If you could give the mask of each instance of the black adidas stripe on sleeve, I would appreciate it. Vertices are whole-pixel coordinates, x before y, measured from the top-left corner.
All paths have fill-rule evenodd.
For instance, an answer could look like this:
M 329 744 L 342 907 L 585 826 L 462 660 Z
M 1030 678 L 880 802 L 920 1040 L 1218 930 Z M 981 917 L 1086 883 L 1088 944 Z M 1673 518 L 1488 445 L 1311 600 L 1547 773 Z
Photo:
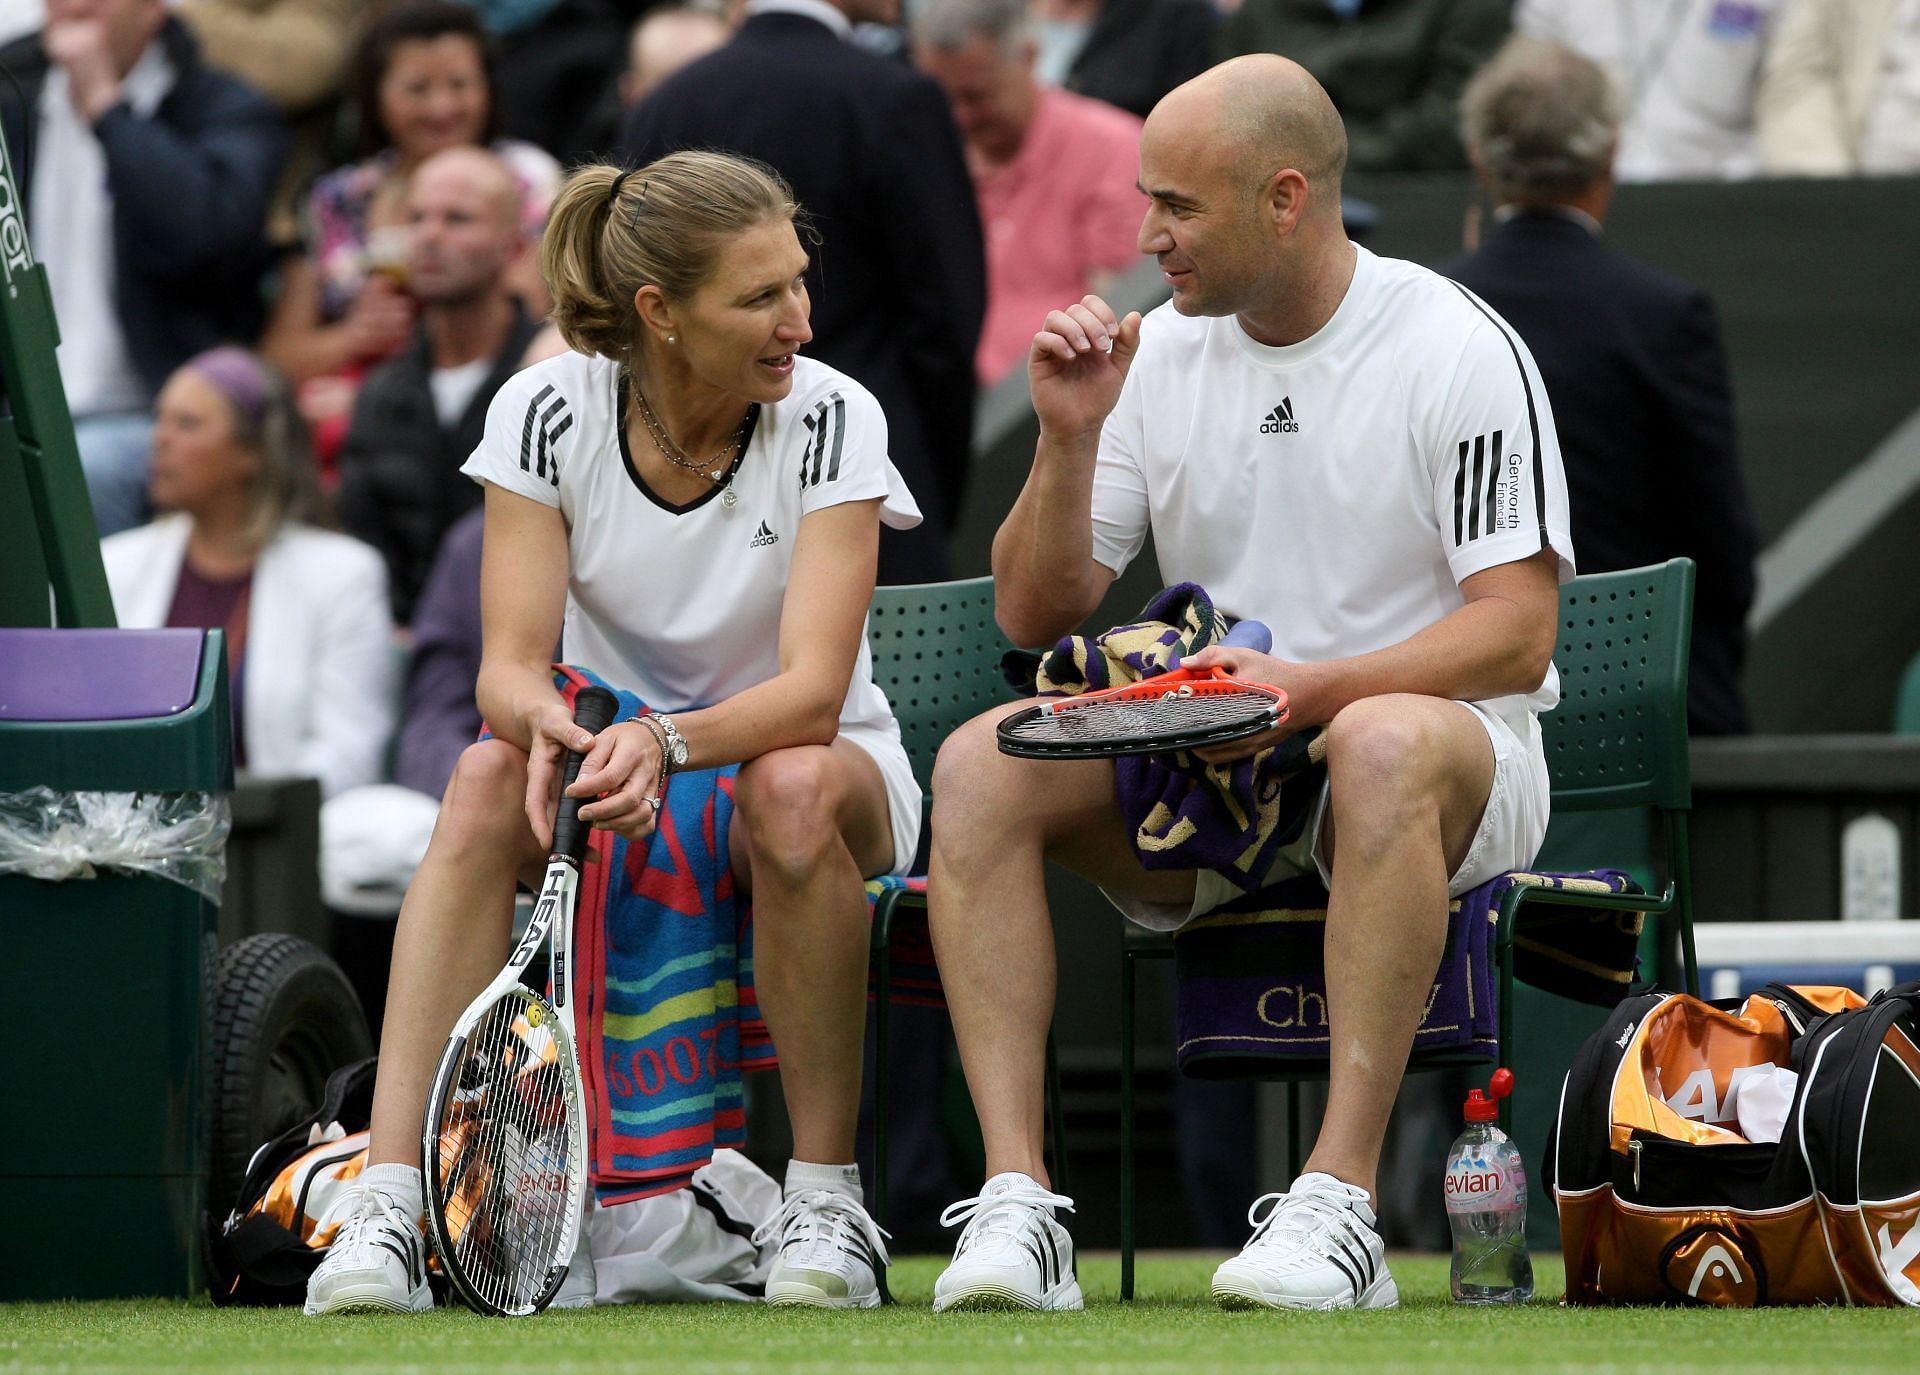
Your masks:
M 1495 430 L 1490 437 L 1482 435 L 1458 442 L 1454 488 L 1454 542 L 1456 546 L 1504 528 L 1515 528 L 1518 514 L 1510 516 L 1499 509 L 1498 494 L 1504 458 L 1504 430 Z
M 523 422 L 520 449 L 520 466 L 523 471 L 546 479 L 557 488 L 559 479 L 556 443 L 574 424 L 567 401 L 548 383 L 531 399 Z
M 836 391 L 818 403 L 802 420 L 812 436 L 803 450 L 800 468 L 800 485 L 802 489 L 836 481 L 840 475 L 841 462 L 845 439 L 845 401 Z
M 1457 283 L 1450 282 L 1470 304 L 1489 321 L 1507 344 L 1520 379 L 1526 401 L 1532 448 L 1532 466 L 1535 502 L 1535 514 L 1541 550 L 1550 547 L 1545 505 L 1544 468 L 1536 401 L 1516 342 L 1512 334 L 1478 298 Z M 1460 442 L 1461 473 L 1456 476 L 1455 544 L 1462 544 L 1462 505 L 1468 491 L 1478 495 L 1480 467 L 1476 450 L 1473 485 L 1467 488 L 1464 479 L 1468 441 Z M 1494 464 L 1486 499 L 1488 507 L 1486 529 L 1478 530 L 1478 502 L 1474 501 L 1475 519 L 1469 523 L 1475 530 L 1467 539 L 1492 531 L 1494 512 L 1493 484 L 1497 482 L 1500 465 L 1499 449 L 1502 432 L 1496 431 Z M 1476 447 L 1483 436 L 1473 440 Z

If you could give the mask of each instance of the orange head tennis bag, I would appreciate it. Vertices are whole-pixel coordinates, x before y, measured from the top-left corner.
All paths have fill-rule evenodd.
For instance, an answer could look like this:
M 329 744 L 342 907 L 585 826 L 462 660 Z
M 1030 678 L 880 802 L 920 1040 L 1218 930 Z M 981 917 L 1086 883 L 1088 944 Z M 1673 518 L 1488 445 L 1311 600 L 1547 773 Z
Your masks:
M 1551 1153 L 1570 1303 L 1696 1303 L 1729 1306 L 1814 1303 L 1920 1306 L 1920 984 L 1907 984 L 1866 1001 L 1848 988 L 1773 985 L 1745 999 L 1709 1003 L 1681 994 L 1654 993 L 1627 999 L 1583 1047 L 1565 1081 Z M 1778 1094 L 1770 1128 L 1759 1126 L 1757 1105 L 1766 1093 Z M 1741 1134 L 1743 1117 L 1758 1140 Z
M 206 1253 L 212 1298 L 217 1305 L 270 1305 L 303 1302 L 308 1279 L 339 1228 L 332 1215 L 366 1162 L 376 1057 L 338 1068 L 328 1077 L 319 1109 L 261 1146 L 253 1155 L 236 1200 L 211 1200 L 232 1209 L 223 1217 L 210 1214 Z

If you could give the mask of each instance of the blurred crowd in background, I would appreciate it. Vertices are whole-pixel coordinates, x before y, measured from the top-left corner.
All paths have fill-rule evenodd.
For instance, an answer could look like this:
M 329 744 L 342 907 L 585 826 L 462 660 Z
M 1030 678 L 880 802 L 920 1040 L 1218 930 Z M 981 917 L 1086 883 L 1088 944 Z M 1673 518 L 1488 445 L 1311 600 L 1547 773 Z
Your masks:
M 0 113 L 36 256 L 47 265 L 62 338 L 58 357 L 122 624 L 227 627 L 242 766 L 258 773 L 317 775 L 327 796 L 386 782 L 418 796 L 426 825 L 459 751 L 477 731 L 479 488 L 460 476 L 496 389 L 516 370 L 564 347 L 549 328 L 536 250 L 547 208 L 571 164 L 637 163 L 682 147 L 727 147 L 771 162 L 793 184 L 814 222 L 814 352 L 868 385 L 887 409 L 893 455 L 929 519 L 883 546 L 882 581 L 921 582 L 982 570 L 949 568 L 945 540 L 966 500 L 977 395 L 1019 371 L 1045 312 L 1141 269 L 1136 146 L 1142 120 L 1165 92 L 1225 57 L 1265 50 L 1296 58 L 1324 84 L 1345 119 L 1356 173 L 1469 170 L 1486 186 L 1489 214 L 1449 272 L 1506 314 L 1536 354 L 1560 421 L 1583 572 L 1689 553 L 1701 563 L 1691 716 L 1702 734 L 1745 730 L 1738 678 L 1757 536 L 1735 445 L 1727 370 L 1711 303 L 1699 292 L 1606 248 L 1601 232 L 1615 182 L 1920 173 L 1920 1 L 1867 0 L 906 0 L 541 0 L 0 0 Z M 1692 485 L 1671 529 L 1599 497 L 1625 460 Z
M 1896 174 L 1920 171 L 1920 4 L 1896 0 L 999 0 L 880 0 L 701 0 L 657 5 L 611 0 L 0 0 L 0 109 L 36 252 L 48 267 L 63 338 L 60 363 L 100 531 L 113 537 L 169 512 L 166 546 L 188 572 L 154 621 L 223 620 L 252 651 L 294 654 L 359 702 L 394 701 L 394 659 L 361 651 L 380 637 L 469 658 L 476 539 L 450 539 L 481 497 L 457 472 L 503 379 L 562 345 L 543 324 L 536 241 L 565 167 L 592 159 L 638 162 L 682 146 L 726 146 L 770 161 L 794 184 L 820 232 L 813 279 L 818 355 L 866 382 L 887 408 L 893 452 L 930 519 L 883 549 L 882 581 L 929 581 L 950 575 L 945 544 L 966 493 L 975 394 L 1017 371 L 1045 311 L 1139 268 L 1135 145 L 1142 118 L 1168 89 L 1222 58 L 1260 50 L 1294 56 L 1323 82 L 1345 118 L 1357 173 L 1476 168 L 1497 199 L 1535 194 L 1497 181 L 1501 164 L 1536 157 L 1496 127 L 1473 149 L 1462 137 L 1462 94 L 1514 33 L 1543 41 L 1507 63 L 1541 72 L 1576 54 L 1606 74 L 1604 105 L 1535 117 L 1603 119 L 1560 182 Z M 1680 309 L 1706 362 L 1673 383 L 1730 535 L 1725 566 L 1751 562 L 1752 529 L 1715 377 L 1712 309 L 1702 299 Z M 273 430 L 312 467 L 312 500 L 265 500 L 256 489 L 277 464 L 236 462 L 216 481 L 208 434 L 258 446 L 251 395 L 287 388 L 301 425 Z M 358 558 L 337 541 L 284 598 L 244 596 L 257 566 L 268 589 L 280 527 L 330 525 L 380 553 L 386 599 L 336 596 Z M 259 376 L 245 394 L 217 386 L 198 431 L 163 402 L 171 378 L 210 349 L 252 350 Z M 330 792 L 373 781 L 392 766 L 385 750 L 308 741 L 316 753 L 359 761 L 323 773 Z M 1501 290 L 1517 267 L 1481 257 L 1472 285 L 1510 315 L 1529 311 Z M 1695 718 L 1699 729 L 1741 730 L 1737 688 L 1723 682 Z M 419 708 L 457 739 L 472 726 L 470 701 L 450 690 Z M 1717 575 L 1706 557 L 1702 594 L 1743 610 L 1752 578 Z M 409 783 L 436 794 L 451 756 L 443 748 Z M 469 675 L 419 662 L 410 677 L 455 684 Z M 298 622 L 280 634 L 244 635 L 265 614 Z M 274 528 L 210 508 L 276 511 Z M 1555 349 L 1516 318 L 1537 354 Z M 1605 207 L 1576 207 L 1596 232 Z M 394 718 L 368 707 L 353 728 Z

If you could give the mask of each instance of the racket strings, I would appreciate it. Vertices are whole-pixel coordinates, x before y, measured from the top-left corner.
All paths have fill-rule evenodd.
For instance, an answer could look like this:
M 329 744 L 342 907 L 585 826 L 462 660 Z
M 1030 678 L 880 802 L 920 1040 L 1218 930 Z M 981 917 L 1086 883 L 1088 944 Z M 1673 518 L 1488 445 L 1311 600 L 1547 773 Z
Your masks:
M 1065 743 L 1152 738 L 1229 728 L 1274 716 L 1273 699 L 1250 691 L 1186 696 L 1171 695 L 1138 699 L 1110 698 L 1078 704 L 1064 710 L 1044 713 L 1009 725 L 1008 734 L 1021 741 L 1036 743 Z
M 558 1059 L 564 1050 L 551 1031 L 553 1011 L 528 991 L 515 989 L 492 1004 L 475 1025 L 453 1074 L 453 1091 L 438 1137 L 435 1187 L 442 1191 L 456 1267 L 484 1302 L 507 1312 L 527 1311 L 546 1293 L 555 1267 L 570 1258 L 562 1253 L 574 1213 L 568 1183 L 567 1079 Z

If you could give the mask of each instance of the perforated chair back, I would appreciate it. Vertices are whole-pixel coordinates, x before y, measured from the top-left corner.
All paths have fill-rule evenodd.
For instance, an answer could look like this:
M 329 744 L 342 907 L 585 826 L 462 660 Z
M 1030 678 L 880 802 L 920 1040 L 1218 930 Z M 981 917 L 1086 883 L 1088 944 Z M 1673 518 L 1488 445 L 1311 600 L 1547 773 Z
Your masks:
M 1000 670 L 1001 657 L 1011 646 L 994 621 L 992 578 L 982 577 L 958 581 L 877 588 L 871 605 L 868 626 L 874 678 L 891 702 L 916 776 L 923 789 L 930 789 L 933 764 L 940 744 L 955 728 L 992 706 L 1015 698 Z
M 1670 811 L 1690 807 L 1686 701 L 1694 564 L 1683 557 L 1660 565 L 1577 577 L 1561 589 L 1561 616 L 1554 660 L 1560 678 L 1561 704 L 1541 720 L 1555 812 L 1648 806 Z

